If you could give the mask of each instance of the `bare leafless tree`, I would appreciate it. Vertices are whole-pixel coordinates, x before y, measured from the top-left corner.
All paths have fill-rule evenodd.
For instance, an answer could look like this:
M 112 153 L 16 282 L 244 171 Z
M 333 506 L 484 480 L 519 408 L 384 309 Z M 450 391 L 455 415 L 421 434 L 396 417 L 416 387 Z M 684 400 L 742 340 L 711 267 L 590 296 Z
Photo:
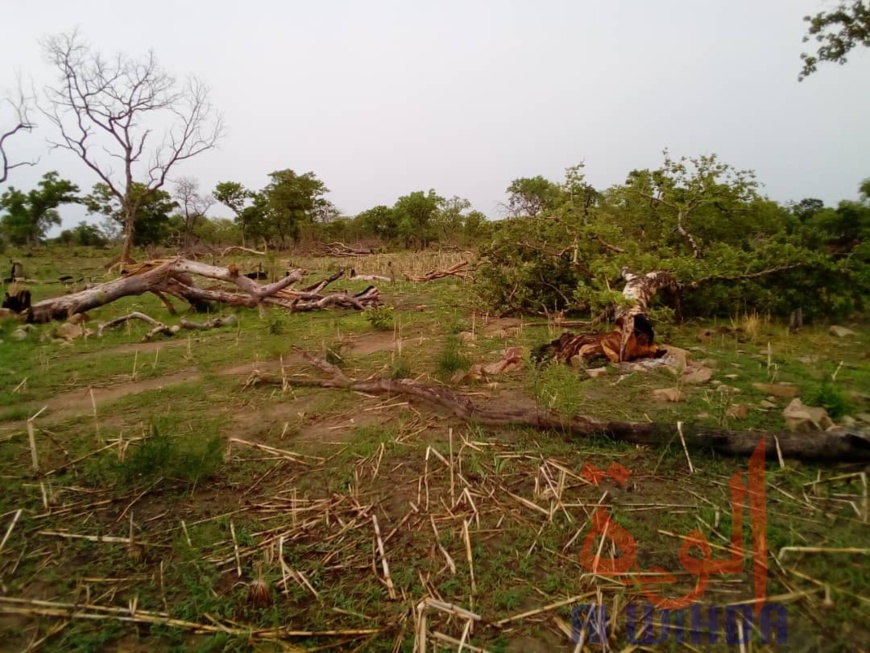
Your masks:
M 199 191 L 199 183 L 197 179 L 190 177 L 182 177 L 173 181 L 173 197 L 178 202 L 183 220 L 183 227 L 181 235 L 181 242 L 183 246 L 190 246 L 194 230 L 197 224 L 201 219 L 206 217 L 207 213 L 215 203 L 215 199 L 211 194 L 201 195 Z
M 7 140 L 19 132 L 31 132 L 36 125 L 29 120 L 30 103 L 19 86 L 18 94 L 9 96 L 4 100 L 13 111 L 12 127 L 0 134 L 0 183 L 6 182 L 10 170 L 23 166 L 31 166 L 36 163 L 32 161 L 23 161 L 11 164 L 6 150 Z
M 166 183 L 170 172 L 176 165 L 215 147 L 223 132 L 223 118 L 211 104 L 209 90 L 204 83 L 192 76 L 181 84 L 160 66 L 152 52 L 137 60 L 120 53 L 108 60 L 84 42 L 77 31 L 48 38 L 43 44 L 46 55 L 58 74 L 57 85 L 47 87 L 41 109 L 60 134 L 60 139 L 50 142 L 52 146 L 72 151 L 105 183 L 123 207 L 125 228 L 122 260 L 129 261 L 133 242 L 135 217 L 139 206 Z

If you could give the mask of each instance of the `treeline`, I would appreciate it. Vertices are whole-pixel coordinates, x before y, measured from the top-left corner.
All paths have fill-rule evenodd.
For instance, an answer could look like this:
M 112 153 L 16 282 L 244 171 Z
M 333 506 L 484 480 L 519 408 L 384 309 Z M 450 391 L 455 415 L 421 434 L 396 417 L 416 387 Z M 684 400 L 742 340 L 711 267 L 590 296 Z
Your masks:
M 376 206 L 355 216 L 344 216 L 326 196 L 330 191 L 312 171 L 301 175 L 288 168 L 269 174 L 269 183 L 259 191 L 251 190 L 236 182 L 219 182 L 211 193 L 202 191 L 197 180 L 183 177 L 170 185 L 171 190 L 149 190 L 146 185 L 133 183 L 131 193 L 136 206 L 132 243 L 139 247 L 158 246 L 185 249 L 201 244 L 216 246 L 239 245 L 281 249 L 334 241 L 349 241 L 372 247 L 424 248 L 434 245 L 471 246 L 488 236 L 491 225 L 484 214 L 473 209 L 469 201 L 458 197 L 446 198 L 432 190 L 412 192 L 397 199 L 393 206 Z M 35 189 L 25 193 L 11 186 L 0 198 L 0 242 L 30 248 L 48 242 L 47 232 L 61 223 L 59 208 L 66 204 L 81 204 L 98 222 L 82 222 L 51 240 L 64 244 L 104 247 L 121 243 L 124 233 L 125 209 L 106 184 L 98 183 L 84 196 L 76 185 L 50 171 Z M 212 214 L 222 206 L 233 215 L 232 219 L 216 217 Z

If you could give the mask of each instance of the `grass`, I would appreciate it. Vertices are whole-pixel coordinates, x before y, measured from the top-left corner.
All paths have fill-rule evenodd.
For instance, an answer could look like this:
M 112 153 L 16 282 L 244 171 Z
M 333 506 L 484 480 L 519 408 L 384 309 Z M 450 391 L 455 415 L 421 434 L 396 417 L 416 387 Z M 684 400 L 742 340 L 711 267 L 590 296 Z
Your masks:
M 401 325 L 401 350 L 359 311 L 292 314 L 240 310 L 241 327 L 138 346 L 146 327 L 134 324 L 69 346 L 41 339 L 44 327 L 23 343 L 9 341 L 10 323 L 0 322 L 0 470 L 0 538 L 22 510 L 1 554 L 4 595 L 118 608 L 169 613 L 173 619 L 241 627 L 242 632 L 194 634 L 178 627 L 7 614 L 0 626 L 0 640 L 18 651 L 44 636 L 43 650 L 153 649 L 234 651 L 273 650 L 247 631 L 288 626 L 307 632 L 379 628 L 376 637 L 322 635 L 288 638 L 291 645 L 372 651 L 413 650 L 414 634 L 409 609 L 430 594 L 496 621 L 582 594 L 621 606 L 611 648 L 626 648 L 625 605 L 645 602 L 636 587 L 594 579 L 579 561 L 593 508 L 601 503 L 636 540 L 639 566 L 680 569 L 680 536 L 699 528 L 716 547 L 730 542 L 729 478 L 746 470 L 746 461 L 692 453 L 693 475 L 678 441 L 656 450 L 596 438 L 572 439 L 559 432 L 469 426 L 407 399 L 316 388 L 241 388 L 254 366 L 280 372 L 279 356 L 290 378 L 314 373 L 292 354 L 294 345 L 325 356 L 355 378 L 381 376 L 448 381 L 474 363 L 492 362 L 506 345 L 528 347 L 552 338 L 545 323 L 485 319 L 475 314 L 462 281 L 445 279 L 423 285 L 401 281 L 381 287 Z M 568 366 L 534 367 L 455 388 L 480 404 L 539 405 L 567 418 L 580 414 L 609 419 L 679 421 L 734 428 L 782 429 L 783 398 L 765 410 L 755 383 L 793 382 L 807 405 L 824 405 L 835 418 L 867 412 L 870 377 L 865 331 L 854 340 L 833 338 L 822 324 L 789 336 L 784 326 L 758 315 L 724 323 L 742 332 L 718 333 L 717 322 L 666 329 L 668 342 L 685 348 L 714 371 L 711 383 L 684 387 L 685 402 L 668 404 L 652 401 L 651 391 L 680 383 L 671 370 L 627 371 L 611 366 L 596 380 Z M 866 547 L 860 467 L 833 469 L 789 460 L 783 470 L 774 462 L 767 469 L 768 538 L 773 556 L 767 594 L 800 595 L 786 601 L 790 641 L 824 642 L 823 650 L 855 650 L 869 636 L 862 615 L 870 583 L 861 555 L 792 553 L 780 559 L 781 547 Z M 553 616 L 570 625 L 572 604 L 498 627 L 477 626 L 471 642 L 488 650 L 574 650 Z M 389 260 L 399 273 L 421 274 L 449 258 L 378 255 L 356 265 L 359 273 L 386 274 Z M 751 565 L 738 576 L 712 578 L 703 605 L 752 598 Z M 135 308 L 173 323 L 156 299 L 144 295 L 94 311 L 91 325 Z M 28 259 L 34 277 L 100 267 L 100 258 Z M 586 463 L 605 470 L 614 460 L 633 471 L 627 484 L 604 478 L 597 487 L 579 476 Z M 50 407 L 34 421 L 41 475 L 32 474 L 25 421 L 46 404 Z M 249 603 L 248 589 L 260 566 L 273 600 L 263 608 Z M 389 599 L 371 516 L 377 519 L 397 600 Z M 325 259 L 298 260 L 314 281 L 345 262 Z M 462 624 L 430 613 L 430 628 L 460 637 Z M 128 538 L 131 529 L 141 551 L 122 541 L 92 541 L 45 533 Z M 735 402 L 750 407 L 742 420 L 728 416 Z M 690 590 L 692 580 L 681 577 L 670 596 Z M 709 327 L 717 335 L 703 343 L 695 336 Z M 226 444 L 230 437 L 269 448 Z M 95 389 L 98 416 L 93 415 L 88 388 Z M 36 286 L 37 300 L 58 288 Z M 275 269 L 294 267 L 276 256 Z M 829 587 L 833 605 L 826 605 L 823 586 Z M 733 650 L 722 642 L 708 650 Z M 735 389 L 720 393 L 713 382 Z

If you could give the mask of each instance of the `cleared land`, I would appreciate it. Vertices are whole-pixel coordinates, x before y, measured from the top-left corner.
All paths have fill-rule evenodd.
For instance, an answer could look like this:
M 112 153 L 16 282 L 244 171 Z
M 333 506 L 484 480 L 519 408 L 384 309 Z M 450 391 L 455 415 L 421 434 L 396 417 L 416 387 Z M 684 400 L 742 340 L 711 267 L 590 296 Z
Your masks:
M 601 560 L 620 556 L 614 546 L 592 532 L 596 508 L 603 508 L 636 539 L 638 569 L 660 567 L 673 573 L 677 582 L 654 590 L 669 598 L 686 594 L 698 581 L 680 565 L 681 538 L 697 528 L 707 537 L 715 559 L 726 558 L 732 541 L 729 479 L 749 461 L 682 450 L 677 422 L 741 429 L 784 430 L 782 411 L 792 399 L 768 396 L 753 384 L 792 383 L 806 405 L 826 404 L 836 422 L 870 412 L 870 352 L 865 324 L 846 322 L 856 335 L 838 338 L 820 323 L 790 336 L 787 327 L 756 316 L 734 315 L 734 320 L 658 328 L 661 341 L 683 348 L 713 374 L 705 383 L 685 383 L 672 366 L 608 368 L 601 377 L 563 366 L 536 368 L 529 363 L 528 350 L 559 335 L 559 326 L 539 319 L 493 318 L 480 313 L 468 283 L 454 277 L 419 284 L 400 279 L 455 265 L 467 256 L 455 253 L 311 259 L 268 259 L 269 274 L 303 266 L 311 283 L 351 264 L 359 274 L 389 275 L 390 261 L 399 281 L 376 282 L 387 307 L 378 322 L 362 312 L 341 309 L 290 315 L 284 309 L 229 309 L 240 325 L 140 343 L 150 326 L 136 322 L 66 344 L 51 338 L 58 324 L 41 325 L 20 343 L 11 337 L 17 323 L 0 321 L 0 539 L 0 645 L 6 650 L 313 650 L 410 651 L 425 637 L 429 651 L 448 638 L 463 640 L 464 616 L 417 606 L 427 597 L 481 616 L 464 641 L 490 651 L 571 651 L 572 606 L 600 602 L 608 607 L 610 647 L 621 651 L 629 644 L 627 610 L 649 602 L 638 586 L 595 573 L 581 562 L 585 540 Z M 787 644 L 764 643 L 753 627 L 751 650 L 859 650 L 870 638 L 866 617 L 870 595 L 867 465 L 822 466 L 786 461 L 766 465 L 768 600 L 787 609 Z M 245 385 L 255 370 L 293 378 L 317 374 L 292 348 L 296 347 L 328 360 L 353 377 L 413 378 L 448 386 L 489 407 L 545 406 L 561 415 L 674 423 L 673 446 L 654 449 L 589 438 L 572 438 L 557 430 L 496 429 L 467 424 L 404 397 L 369 396 L 338 389 Z M 713 576 L 697 603 L 706 608 L 753 600 L 752 537 L 745 527 L 743 572 Z M 25 259 L 27 276 L 49 281 L 63 274 L 100 278 L 106 260 L 84 250 L 76 256 Z M 174 325 L 186 312 L 172 318 L 155 296 L 127 298 L 92 312 L 88 328 L 135 310 Z M 454 380 L 473 363 L 494 363 L 508 347 L 522 347 L 523 363 L 517 370 L 477 380 Z M 613 462 L 632 471 L 627 481 L 590 479 L 583 466 L 606 470 Z M 724 608 L 718 645 L 704 636 L 694 650 L 726 650 Z M 678 387 L 683 402 L 656 401 L 653 391 Z M 61 285 L 32 285 L 35 301 L 61 292 Z M 363 290 L 370 282 L 340 280 L 334 289 Z M 254 270 L 261 259 L 232 258 L 244 270 Z M 28 421 L 37 448 L 34 472 Z M 657 649 L 681 648 L 672 636 Z

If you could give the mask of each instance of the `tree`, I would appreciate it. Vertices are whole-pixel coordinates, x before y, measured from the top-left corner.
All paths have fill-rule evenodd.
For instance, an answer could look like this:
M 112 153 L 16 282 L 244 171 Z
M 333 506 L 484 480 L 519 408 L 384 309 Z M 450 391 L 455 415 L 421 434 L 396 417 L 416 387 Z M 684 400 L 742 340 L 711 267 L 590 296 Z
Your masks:
M 840 2 L 835 9 L 818 13 L 813 16 L 805 16 L 804 20 L 809 23 L 808 33 L 804 36 L 803 41 L 807 42 L 813 39 L 820 44 L 816 54 L 802 53 L 801 58 L 804 64 L 798 79 L 801 81 L 816 71 L 820 62 L 832 62 L 842 65 L 846 63 L 849 52 L 857 45 L 870 46 L 870 4 L 865 0 L 852 0 L 852 2 Z
M 242 239 L 243 247 L 246 243 L 246 238 L 250 236 L 249 228 L 245 221 L 244 217 L 245 206 L 248 200 L 253 198 L 254 194 L 238 182 L 220 182 L 216 185 L 213 195 L 216 200 L 226 206 L 233 212 L 236 221 L 242 232 Z
M 223 131 L 223 119 L 211 106 L 208 88 L 193 76 L 181 85 L 160 66 L 152 52 L 138 60 L 123 54 L 107 59 L 84 43 L 75 31 L 46 39 L 44 43 L 46 55 L 58 74 L 57 84 L 46 88 L 42 111 L 59 132 L 59 140 L 50 142 L 55 147 L 72 151 L 96 174 L 115 201 L 123 219 L 125 237 L 122 260 L 129 261 L 136 227 L 145 225 L 139 213 L 140 208 L 160 192 L 175 166 L 215 147 Z M 163 137 L 157 138 L 155 131 L 163 128 Z M 119 163 L 121 170 L 117 173 L 113 166 Z
M 199 191 L 199 183 L 196 179 L 189 177 L 182 177 L 173 182 L 173 190 L 174 198 L 181 212 L 182 225 L 181 232 L 181 244 L 185 246 L 190 245 L 195 229 L 200 221 L 205 218 L 207 213 L 216 200 L 211 194 L 201 195 Z
M 268 222 L 272 232 L 278 237 L 281 247 L 285 246 L 287 239 L 292 239 L 294 243 L 298 241 L 302 226 L 313 221 L 316 211 L 322 204 L 322 196 L 329 192 L 323 182 L 319 180 L 312 171 L 299 175 L 290 169 L 286 169 L 269 173 L 271 181 L 262 194 L 268 208 Z
M 97 226 L 81 221 L 78 225 L 71 230 L 63 230 L 58 237 L 58 242 L 69 245 L 70 244 L 84 246 L 104 247 L 109 243 L 106 237 Z
M 366 235 L 378 238 L 384 242 L 392 242 L 398 238 L 398 224 L 395 213 L 392 208 L 385 205 L 378 205 L 357 215 L 354 222 L 362 233 Z
M 129 192 L 130 197 L 137 207 L 132 230 L 126 233 L 132 234 L 132 244 L 138 246 L 154 245 L 165 242 L 171 231 L 172 212 L 178 208 L 178 203 L 174 201 L 167 191 L 160 189 L 156 190 L 150 189 L 144 184 L 134 182 Z M 101 183 L 96 183 L 90 194 L 83 199 L 89 214 L 101 214 L 117 225 L 127 226 L 127 215 L 125 206 L 108 185 Z
M 513 217 L 535 217 L 545 210 L 555 208 L 561 194 L 558 185 L 539 175 L 531 178 L 518 178 L 511 182 L 506 191 L 509 195 L 508 204 L 508 209 Z
M 446 200 L 431 189 L 426 193 L 418 191 L 399 198 L 393 208 L 398 230 L 398 236 L 403 240 L 406 247 L 410 246 L 415 241 L 419 247 L 425 248 L 435 237 L 435 219 Z
M 5 235 L 13 244 L 31 247 L 44 239 L 47 231 L 52 226 L 61 225 L 61 219 L 56 209 L 62 204 L 79 202 L 79 188 L 70 181 L 59 178 L 57 172 L 52 171 L 44 175 L 37 188 L 26 194 L 12 187 L 0 196 L 0 208 L 6 211 L 0 224 Z
M 29 112 L 30 106 L 20 89 L 17 97 L 7 97 L 6 102 L 12 109 L 13 115 L 12 126 L 0 134 L 0 183 L 4 183 L 8 178 L 9 171 L 18 167 L 34 165 L 34 162 L 27 161 L 15 163 L 10 162 L 6 149 L 8 140 L 20 131 L 31 132 L 35 125 L 29 120 Z

